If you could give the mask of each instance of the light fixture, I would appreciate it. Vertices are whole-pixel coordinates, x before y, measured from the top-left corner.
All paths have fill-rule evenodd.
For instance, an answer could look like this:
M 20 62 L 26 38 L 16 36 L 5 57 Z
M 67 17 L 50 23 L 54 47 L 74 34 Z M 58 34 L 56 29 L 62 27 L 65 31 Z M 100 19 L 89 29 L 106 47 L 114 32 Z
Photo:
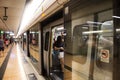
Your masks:
M 103 23 L 101 22 L 97 22 L 91 21 L 87 21 L 88 24 L 93 24 L 102 25 Z M 106 25 L 112 25 L 110 24 L 105 23 L 103 24 Z
M 65 29 L 63 28 L 65 27 L 61 27 L 57 28 L 57 31 Z
M 6 14 L 7 13 L 6 9 L 7 11 L 8 7 L 4 7 L 5 11 L 5 15 L 3 16 L 3 20 L 5 20 L 6 21 L 8 17 Z
M 114 18 L 120 19 L 120 16 L 111 16 Z

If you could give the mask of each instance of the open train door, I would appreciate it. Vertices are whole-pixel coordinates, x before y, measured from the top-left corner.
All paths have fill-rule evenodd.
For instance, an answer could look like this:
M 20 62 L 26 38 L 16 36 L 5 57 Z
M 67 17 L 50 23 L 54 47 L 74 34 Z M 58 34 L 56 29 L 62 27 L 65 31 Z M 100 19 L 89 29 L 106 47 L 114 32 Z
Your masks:
M 43 47 L 42 51 L 43 49 L 42 54 L 43 52 L 43 69 L 44 69 L 43 73 L 47 75 L 46 76 L 50 78 L 51 76 L 50 77 L 51 70 L 51 66 L 53 62 L 52 61 L 52 52 L 53 38 L 54 38 L 53 33 L 54 30 L 52 29 L 55 27 L 61 27 L 61 24 L 63 28 L 63 17 L 62 19 L 63 15 L 63 10 L 62 9 L 60 10 L 48 18 L 42 22 L 41 21 L 42 31 L 42 40 L 41 44 L 44 44 L 42 45 Z
M 61 80 L 63 80 L 63 74 L 62 69 L 61 65 L 62 67 L 61 61 L 59 57 L 59 52 L 57 52 L 55 51 L 53 46 L 57 40 L 58 35 L 59 36 L 63 37 L 62 38 L 63 41 L 66 34 L 64 29 L 63 24 L 59 24 L 61 25 L 54 26 L 52 29 L 51 43 L 50 52 L 50 75 L 52 79 Z

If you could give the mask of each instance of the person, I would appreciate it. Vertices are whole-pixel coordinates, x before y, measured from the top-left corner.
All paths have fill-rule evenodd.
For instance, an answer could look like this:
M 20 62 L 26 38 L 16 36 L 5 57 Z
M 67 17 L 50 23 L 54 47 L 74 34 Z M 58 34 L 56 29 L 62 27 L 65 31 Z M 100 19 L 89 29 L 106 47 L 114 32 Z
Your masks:
M 3 52 L 3 57 L 4 55 L 4 42 L 0 36 L 0 57 Z
M 36 41 L 34 37 L 32 40 L 32 44 L 35 45 L 36 45 Z
M 5 43 L 5 44 L 8 49 L 9 44 L 9 40 L 7 39 L 6 38 Z
M 63 73 L 64 67 L 64 47 L 63 49 L 64 45 L 64 38 L 63 40 L 61 36 L 58 36 L 57 39 L 53 45 L 54 52 L 57 51 L 59 52 L 58 58 L 59 57 L 62 70 Z

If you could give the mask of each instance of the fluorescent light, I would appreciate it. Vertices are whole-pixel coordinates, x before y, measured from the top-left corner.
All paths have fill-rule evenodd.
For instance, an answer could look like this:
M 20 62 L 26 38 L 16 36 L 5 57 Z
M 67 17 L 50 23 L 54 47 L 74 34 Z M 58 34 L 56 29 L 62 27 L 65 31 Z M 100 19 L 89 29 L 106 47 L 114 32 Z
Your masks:
M 85 34 L 89 34 L 98 33 L 102 33 L 104 31 L 101 30 L 99 31 L 87 31 L 82 33 Z
M 34 34 L 36 32 L 33 31 L 29 32 Z
M 87 34 L 100 33 L 104 33 L 113 32 L 113 30 L 100 30 L 98 31 L 89 31 L 83 32 L 83 34 Z
M 23 34 L 26 35 L 26 33 Z
M 3 32 L 5 31 L 1 31 L 1 34 L 5 33 Z
M 99 22 L 87 21 L 88 24 L 101 24 L 101 25 L 104 23 L 101 22 Z M 104 24 L 105 25 L 110 25 L 112 24 L 105 23 Z
M 44 0 L 31 0 L 31 1 L 26 7 L 23 15 L 21 25 L 20 23 L 20 28 L 17 35 L 18 37 L 22 32 L 23 31 L 25 30 L 26 26 L 28 26 L 35 16 L 35 13 L 36 11 L 43 1 Z
M 15 35 L 13 34 L 15 33 L 10 33 L 11 36 Z
M 116 29 L 116 32 L 120 32 L 120 29 Z
M 56 29 L 59 30 L 57 31 L 62 30 L 64 29 L 64 27 L 60 27 Z
M 84 29 L 88 29 L 88 27 L 81 27 Z
M 114 18 L 120 19 L 120 17 L 118 16 L 111 16 Z
M 5 33 L 10 33 L 10 31 L 5 31 Z
M 88 24 L 101 24 L 103 23 L 99 22 L 87 21 Z

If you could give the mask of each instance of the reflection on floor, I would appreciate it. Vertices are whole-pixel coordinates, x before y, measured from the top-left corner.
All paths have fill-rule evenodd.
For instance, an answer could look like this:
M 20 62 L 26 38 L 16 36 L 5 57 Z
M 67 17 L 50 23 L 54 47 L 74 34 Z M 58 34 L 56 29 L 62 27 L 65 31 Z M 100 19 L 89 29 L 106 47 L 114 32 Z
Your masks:
M 86 56 L 74 55 L 69 54 L 65 53 L 65 62 L 64 60 L 65 64 L 64 76 L 64 80 L 85 80 L 87 79 L 83 78 L 84 75 L 79 71 L 82 69 L 84 69 L 79 67 L 80 65 L 84 65 L 86 63 L 87 57 Z M 86 67 L 88 65 L 85 66 L 83 67 Z M 88 66 L 88 67 L 89 67 L 90 66 Z M 87 71 L 86 70 L 86 72 L 87 72 Z M 81 78 L 81 76 L 82 76 L 82 77 Z
M 63 80 L 64 76 L 64 72 L 62 72 L 61 67 L 61 65 L 60 65 L 56 67 L 54 66 L 51 68 L 50 73 L 51 77 L 56 80 Z
M 59 57 L 58 58 L 58 54 L 52 54 L 52 65 L 50 69 L 50 73 L 52 78 L 56 80 L 63 80 L 64 75 L 64 71 L 63 73 L 62 70 Z
M 65 64 L 70 67 L 72 67 L 72 61 L 76 62 L 80 64 L 84 64 L 86 61 L 87 57 L 78 55 L 73 55 L 65 53 Z
M 66 69 L 64 71 L 64 80 L 87 80 L 89 79 L 82 78 L 81 75 L 76 73 L 77 72 L 72 71 L 72 72 Z
M 32 57 L 38 61 L 39 61 L 39 48 L 38 50 L 39 47 L 34 46 L 30 45 L 30 52 Z
M 18 54 L 16 47 L 16 45 L 14 45 L 12 49 L 10 57 L 8 63 L 6 70 L 4 75 L 3 80 L 27 80 L 27 78 L 23 69 L 22 64 L 20 58 L 20 54 Z
M 39 50 L 39 46 L 33 45 L 31 43 L 30 48 L 30 58 L 32 63 L 37 71 L 40 73 L 39 70 L 40 72 L 40 65 L 39 67 L 40 63 L 40 60 L 39 55 L 40 57 Z

